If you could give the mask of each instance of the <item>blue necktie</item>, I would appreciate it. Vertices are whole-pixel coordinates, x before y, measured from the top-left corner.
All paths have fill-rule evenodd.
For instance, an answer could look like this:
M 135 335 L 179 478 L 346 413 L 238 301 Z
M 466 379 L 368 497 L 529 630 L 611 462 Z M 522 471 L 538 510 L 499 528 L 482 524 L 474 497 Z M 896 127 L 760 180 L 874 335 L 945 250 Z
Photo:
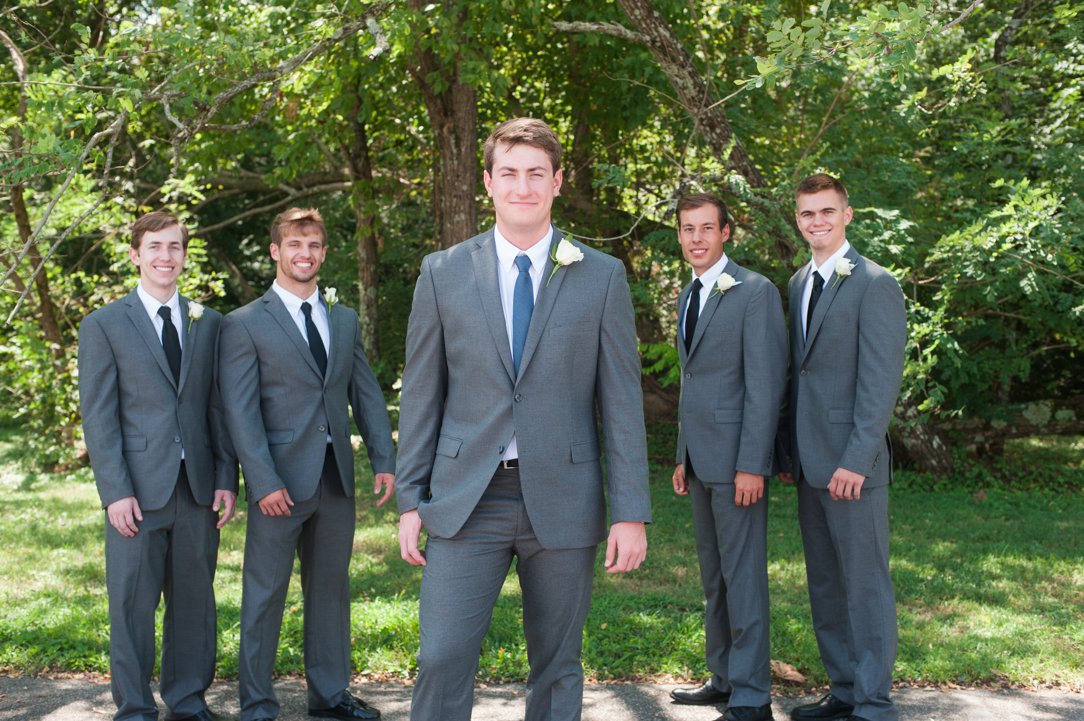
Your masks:
M 515 259 L 515 263 L 519 270 L 519 274 L 514 287 L 512 319 L 512 340 L 513 364 L 515 372 L 518 378 L 520 365 L 534 304 L 532 281 L 529 272 L 531 265 L 530 257 L 520 254 Z

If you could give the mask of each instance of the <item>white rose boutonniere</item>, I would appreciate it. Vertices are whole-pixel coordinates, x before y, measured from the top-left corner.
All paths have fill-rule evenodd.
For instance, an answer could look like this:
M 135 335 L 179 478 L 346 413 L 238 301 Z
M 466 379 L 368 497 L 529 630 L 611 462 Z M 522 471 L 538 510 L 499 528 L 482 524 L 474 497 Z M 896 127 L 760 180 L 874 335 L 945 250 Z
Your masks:
M 324 299 L 329 309 L 335 304 L 337 303 L 337 289 L 334 287 L 327 287 L 324 292 Z
M 189 317 L 188 332 L 191 332 L 192 323 L 200 320 L 204 313 L 205 307 L 201 304 L 197 302 L 188 302 L 188 315 Z
M 836 275 L 835 281 L 833 283 L 833 287 L 841 283 L 843 279 L 850 276 L 856 264 L 844 257 L 837 260 L 834 270 Z
M 554 264 L 554 266 L 546 283 L 547 286 L 559 269 L 584 259 L 584 253 L 572 243 L 570 234 L 566 234 L 552 250 L 550 257 Z
M 731 275 L 727 273 L 722 273 L 717 280 L 714 287 L 709 295 L 709 299 L 716 294 L 722 296 L 729 290 L 738 285 L 742 284 L 742 281 L 738 281 Z

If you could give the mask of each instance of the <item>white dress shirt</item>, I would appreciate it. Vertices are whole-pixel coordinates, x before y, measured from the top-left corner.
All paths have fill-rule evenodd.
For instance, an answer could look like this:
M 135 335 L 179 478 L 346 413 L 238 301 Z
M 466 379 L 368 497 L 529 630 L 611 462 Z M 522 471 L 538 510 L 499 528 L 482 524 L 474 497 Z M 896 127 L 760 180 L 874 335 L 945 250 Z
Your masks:
M 179 294 L 176 290 L 166 303 L 162 303 L 151 295 L 143 288 L 142 284 L 137 284 L 137 294 L 140 299 L 154 326 L 156 334 L 161 342 L 164 320 L 157 314 L 162 306 L 170 307 L 171 320 L 176 329 L 179 341 L 183 350 L 184 338 L 181 309 L 179 299 Z
M 815 263 L 811 258 L 810 265 L 811 270 L 803 289 L 801 304 L 801 318 L 803 326 L 803 338 L 809 330 L 806 326 L 807 318 L 807 311 L 812 291 L 814 273 L 819 273 L 824 280 L 824 289 L 829 288 L 828 283 L 834 273 L 836 264 L 839 259 L 844 257 L 851 247 L 845 239 L 840 248 L 819 267 Z
M 726 268 L 728 261 L 725 252 L 718 261 L 698 276 L 693 272 L 693 279 L 699 278 L 703 286 L 699 296 L 699 307 L 697 311 L 697 318 L 702 313 L 712 289 Z M 692 296 L 691 292 L 679 320 L 679 326 L 684 340 L 685 317 L 688 311 L 688 306 Z
M 532 283 L 533 298 L 537 299 L 540 287 L 546 280 L 543 275 L 548 254 L 551 244 L 552 228 L 548 228 L 545 234 L 528 249 L 522 250 L 516 247 L 501 234 L 498 228 L 494 227 L 494 240 L 498 263 L 498 280 L 509 348 L 512 350 L 514 289 L 519 275 L 519 270 L 514 260 L 520 255 L 527 255 L 531 261 L 529 273 Z M 517 441 L 514 434 L 501 460 L 517 459 L 519 455 Z
M 282 301 L 298 329 L 303 339 L 308 340 L 308 335 L 305 323 L 305 316 L 301 309 L 302 303 L 307 302 L 312 306 L 312 319 L 321 337 L 328 360 L 329 368 L 331 356 L 330 331 L 327 310 L 321 301 L 318 286 L 308 298 L 301 298 L 279 285 L 276 280 L 271 287 Z

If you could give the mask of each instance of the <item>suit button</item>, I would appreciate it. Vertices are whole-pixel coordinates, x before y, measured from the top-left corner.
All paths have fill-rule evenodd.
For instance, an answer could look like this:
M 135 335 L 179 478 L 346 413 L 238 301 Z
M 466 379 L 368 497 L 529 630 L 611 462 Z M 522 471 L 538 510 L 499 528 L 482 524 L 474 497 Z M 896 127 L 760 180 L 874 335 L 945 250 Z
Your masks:
M 181 438 L 178 436 L 174 438 L 174 443 L 181 443 Z
M 514 401 L 518 403 L 522 400 L 522 394 L 517 393 L 514 397 Z
M 800 375 L 804 376 L 807 375 L 807 370 L 803 369 L 800 371 Z
M 505 448 L 502 444 L 500 447 L 499 445 L 498 452 L 499 454 L 503 454 L 505 450 Z
M 689 380 L 692 376 L 691 372 L 686 372 L 685 374 L 685 378 Z
M 321 432 L 326 432 L 326 428 L 324 425 L 320 425 L 317 429 Z

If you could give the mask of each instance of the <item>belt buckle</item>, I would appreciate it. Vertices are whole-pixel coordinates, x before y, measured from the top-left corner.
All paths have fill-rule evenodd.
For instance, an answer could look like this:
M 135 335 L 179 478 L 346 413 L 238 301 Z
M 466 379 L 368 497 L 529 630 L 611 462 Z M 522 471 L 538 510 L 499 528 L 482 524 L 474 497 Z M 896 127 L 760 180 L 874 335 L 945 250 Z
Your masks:
M 506 470 L 515 469 L 519 469 L 519 458 L 510 459 L 504 460 L 503 458 L 500 462 L 500 468 Z

